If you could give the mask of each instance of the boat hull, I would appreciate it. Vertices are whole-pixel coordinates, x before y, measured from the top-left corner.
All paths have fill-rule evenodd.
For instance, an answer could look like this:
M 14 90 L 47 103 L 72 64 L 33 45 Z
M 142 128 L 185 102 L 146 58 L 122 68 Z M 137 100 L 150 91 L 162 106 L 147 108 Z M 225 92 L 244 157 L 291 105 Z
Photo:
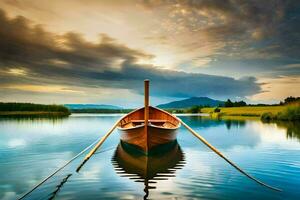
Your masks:
M 119 130 L 120 134 L 120 138 L 122 141 L 135 146 L 140 149 L 146 153 L 152 149 L 160 145 L 166 144 L 172 142 L 177 139 L 176 138 L 177 134 L 177 130 L 169 129 L 164 129 L 148 125 L 147 134 L 145 134 L 145 126 L 138 127 L 134 129 L 126 130 Z
M 144 108 L 139 109 L 132 112 L 125 116 L 121 121 L 119 127 L 118 126 L 121 141 L 133 145 L 147 154 L 154 148 L 158 146 L 172 142 L 176 139 L 177 134 L 177 130 L 180 126 L 180 122 L 170 114 L 164 111 L 154 107 L 149 107 L 149 123 L 147 123 L 147 127 L 145 127 L 145 123 L 143 123 Z M 140 123 L 135 126 L 126 126 L 135 121 L 140 121 Z M 163 126 L 164 123 L 169 123 L 171 126 Z

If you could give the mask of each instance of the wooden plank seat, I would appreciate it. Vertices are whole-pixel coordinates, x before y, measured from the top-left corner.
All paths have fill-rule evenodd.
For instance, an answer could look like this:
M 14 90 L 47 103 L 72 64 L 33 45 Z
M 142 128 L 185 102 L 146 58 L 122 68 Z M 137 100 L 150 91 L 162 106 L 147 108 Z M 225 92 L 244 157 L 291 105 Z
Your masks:
M 149 122 L 149 123 L 154 125 L 163 127 L 168 128 L 174 128 L 175 126 L 174 124 L 167 120 L 157 120 L 151 119 L 147 121 Z M 127 128 L 134 127 L 138 125 L 142 125 L 144 124 L 144 120 L 130 120 L 129 122 L 124 125 L 123 124 L 123 128 Z
M 164 123 L 169 121 L 167 120 L 161 120 L 149 119 L 148 122 L 153 123 Z M 130 122 L 134 123 L 138 123 L 145 122 L 144 120 L 130 120 Z

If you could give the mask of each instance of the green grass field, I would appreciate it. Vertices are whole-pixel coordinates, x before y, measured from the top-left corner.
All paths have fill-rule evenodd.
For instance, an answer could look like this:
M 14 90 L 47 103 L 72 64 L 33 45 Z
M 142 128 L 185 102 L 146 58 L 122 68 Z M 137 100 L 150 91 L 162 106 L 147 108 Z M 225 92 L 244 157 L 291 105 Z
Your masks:
M 276 113 L 281 112 L 287 107 L 285 106 L 246 106 L 244 107 L 220 107 L 220 112 L 218 113 L 214 113 L 214 109 L 216 108 L 202 108 L 201 111 L 203 113 L 209 113 L 214 115 L 223 116 L 246 116 L 259 117 L 264 113 L 269 112 L 273 114 L 278 114 Z

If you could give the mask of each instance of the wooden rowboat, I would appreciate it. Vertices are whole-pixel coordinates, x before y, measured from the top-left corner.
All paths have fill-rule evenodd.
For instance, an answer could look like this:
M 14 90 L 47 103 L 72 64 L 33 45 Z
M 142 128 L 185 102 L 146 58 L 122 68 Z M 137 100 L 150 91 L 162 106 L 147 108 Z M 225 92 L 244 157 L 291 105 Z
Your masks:
M 149 81 L 145 79 L 145 106 L 130 113 L 123 117 L 118 124 L 118 128 L 120 133 L 120 139 L 124 142 L 133 145 L 137 148 L 141 150 L 146 154 L 147 154 L 153 149 L 161 145 L 169 143 L 176 140 L 177 129 L 179 128 L 181 124 L 180 121 L 167 112 L 162 110 L 155 107 L 149 106 Z

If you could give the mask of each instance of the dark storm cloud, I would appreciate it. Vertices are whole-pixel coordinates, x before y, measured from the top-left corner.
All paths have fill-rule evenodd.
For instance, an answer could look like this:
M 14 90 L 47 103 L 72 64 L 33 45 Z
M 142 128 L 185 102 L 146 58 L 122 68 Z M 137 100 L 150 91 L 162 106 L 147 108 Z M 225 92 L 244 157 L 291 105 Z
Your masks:
M 150 65 L 145 65 L 137 64 L 138 59 L 148 59 L 154 57 L 141 51 L 132 49 L 124 45 L 118 43 L 113 39 L 106 35 L 102 35 L 99 43 L 94 43 L 87 41 L 79 34 L 72 32 L 62 35 L 58 35 L 47 31 L 41 26 L 33 26 L 30 21 L 22 17 L 9 19 L 3 11 L 0 11 L 0 87 L 16 84 L 58 84 L 66 86 L 95 87 L 121 88 L 128 89 L 142 93 L 141 86 L 143 79 L 151 79 L 152 83 L 152 94 L 157 96 L 180 97 L 198 96 L 231 97 L 243 97 L 255 94 L 260 91 L 260 86 L 256 83 L 256 79 L 252 77 L 243 78 L 238 80 L 228 77 L 207 75 L 203 74 L 182 72 L 163 69 Z M 8 72 L 12 69 L 19 69 L 25 73 L 21 76 L 13 76 Z
M 144 6 L 150 9 L 164 8 L 171 13 L 175 13 L 173 16 L 174 22 L 178 23 L 178 18 L 181 18 L 182 26 L 195 32 L 204 33 L 215 42 L 221 42 L 225 48 L 220 48 L 214 57 L 222 59 L 231 56 L 230 59 L 252 60 L 250 59 L 258 60 L 262 59 L 267 60 L 273 60 L 287 64 L 296 63 L 300 61 L 299 57 L 300 49 L 300 1 L 294 0 L 280 1 L 282 0 L 271 0 L 267 1 L 253 0 L 246 1 L 236 0 L 171 0 L 167 1 L 159 0 L 144 0 Z M 266 68 L 272 69 L 271 66 Z M 184 15 L 181 11 L 184 10 Z M 261 54 L 262 50 L 265 53 Z M 204 24 L 202 22 L 209 22 Z
M 1 51 L 0 53 L 1 63 L 8 66 L 15 63 L 13 62 L 29 65 L 33 68 L 38 68 L 43 64 L 47 65 L 51 64 L 51 59 L 58 59 L 67 63 L 81 66 L 87 69 L 96 69 L 100 70 L 109 67 L 114 59 L 120 58 L 133 61 L 137 58 L 150 57 L 151 56 L 135 50 L 130 49 L 123 45 L 118 44 L 111 38 L 105 35 L 102 35 L 102 40 L 97 44 L 88 42 L 79 34 L 70 32 L 64 35 L 57 35 L 47 32 L 40 26 L 29 27 L 29 21 L 21 16 L 11 20 L 6 17 L 4 12 L 0 10 L 0 22 L 1 26 L 0 33 L 1 38 L 0 45 Z
M 187 14 L 181 15 L 183 18 L 190 19 L 185 16 L 194 17 L 211 17 L 211 19 L 217 19 L 210 25 L 211 33 L 218 35 L 226 33 L 225 37 L 229 34 L 234 34 L 247 33 L 252 28 L 258 28 L 266 33 L 272 31 L 284 15 L 285 9 L 291 5 L 294 6 L 290 1 L 280 1 L 276 0 L 266 1 L 252 0 L 248 1 L 232 0 L 171 0 L 169 1 L 145 0 L 143 4 L 151 8 L 164 7 L 170 8 L 169 11 L 172 12 L 178 10 L 185 10 Z M 194 24 L 189 21 L 185 21 L 188 22 L 185 26 L 190 26 Z M 229 28 L 233 28 L 230 31 Z M 203 11 L 205 12 L 198 12 Z

